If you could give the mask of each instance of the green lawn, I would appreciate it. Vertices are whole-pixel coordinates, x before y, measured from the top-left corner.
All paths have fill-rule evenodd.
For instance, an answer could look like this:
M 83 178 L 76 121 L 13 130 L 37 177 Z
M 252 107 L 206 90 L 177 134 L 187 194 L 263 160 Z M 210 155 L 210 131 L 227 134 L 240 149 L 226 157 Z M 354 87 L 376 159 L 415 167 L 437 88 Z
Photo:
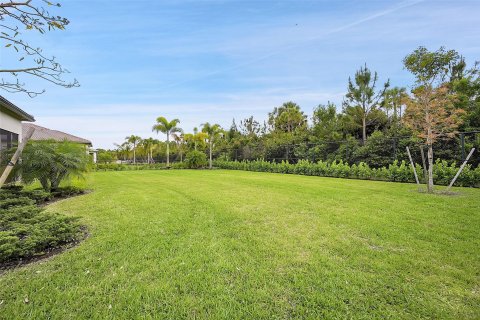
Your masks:
M 480 319 L 480 189 L 456 189 L 461 195 L 445 196 L 416 193 L 414 185 L 404 184 L 221 170 L 210 171 L 161 170 L 155 171 L 101 172 L 89 175 L 88 182 L 94 193 L 52 204 L 50 210 L 83 217 L 82 221 L 89 226 L 91 236 L 77 247 L 45 261 L 0 275 L 0 318 L 5 319 L 172 319 L 189 318 L 204 319 L 353 318 L 358 319 L 387 318 Z

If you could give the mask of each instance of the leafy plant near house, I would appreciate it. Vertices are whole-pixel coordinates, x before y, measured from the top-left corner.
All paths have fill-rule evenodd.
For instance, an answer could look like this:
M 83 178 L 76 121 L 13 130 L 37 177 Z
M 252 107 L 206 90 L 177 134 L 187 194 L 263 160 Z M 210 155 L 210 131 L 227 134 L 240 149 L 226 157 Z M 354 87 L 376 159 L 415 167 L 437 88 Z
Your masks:
M 22 161 L 16 166 L 15 171 L 16 176 L 21 178 L 21 180 L 27 184 L 37 180 L 41 183 L 43 189 L 48 192 L 58 190 L 61 182 L 66 179 L 73 176 L 81 177 L 87 171 L 89 162 L 89 158 L 83 146 L 67 141 L 62 142 L 48 141 L 32 141 L 26 146 L 22 156 Z

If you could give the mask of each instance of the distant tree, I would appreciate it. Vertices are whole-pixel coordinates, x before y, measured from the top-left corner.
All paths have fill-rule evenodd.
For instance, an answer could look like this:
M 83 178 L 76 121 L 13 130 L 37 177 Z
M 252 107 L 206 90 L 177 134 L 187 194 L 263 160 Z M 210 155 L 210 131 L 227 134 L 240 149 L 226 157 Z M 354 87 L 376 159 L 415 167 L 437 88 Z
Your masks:
M 126 141 L 132 145 L 133 155 L 133 163 L 136 164 L 136 150 L 138 145 L 142 140 L 140 136 L 133 135 L 125 137 Z
M 47 6 L 52 7 L 61 7 L 58 3 L 55 4 L 45 0 L 36 1 L 32 0 L 17 1 L 11 0 L 0 0 L 0 37 L 3 47 L 10 51 L 2 52 L 2 66 L 8 54 L 11 61 L 14 61 L 11 66 L 0 68 L 0 89 L 13 93 L 18 92 L 22 92 L 26 93 L 32 97 L 45 91 L 46 90 L 37 91 L 27 88 L 25 84 L 21 79 L 21 76 L 32 76 L 66 88 L 78 87 L 80 83 L 75 79 L 70 82 L 63 79 L 64 74 L 69 73 L 54 57 L 45 55 L 41 48 L 32 45 L 23 39 L 26 38 L 23 32 L 36 31 L 43 35 L 46 31 L 59 30 L 64 30 L 69 23 L 68 19 L 52 14 L 39 4 L 42 2 Z
M 336 140 L 341 138 L 340 125 L 335 104 L 334 104 L 330 102 L 326 105 L 320 105 L 314 110 L 312 118 L 313 122 L 313 132 L 315 136 L 321 139 L 328 140 Z
M 144 150 L 144 151 L 147 156 L 147 163 L 149 163 L 149 164 L 153 162 L 153 150 L 155 146 L 158 141 L 156 139 L 152 138 L 146 138 L 141 141 L 141 145 Z
M 124 162 L 125 161 L 129 158 L 132 145 L 128 142 L 126 141 L 121 144 L 115 143 L 114 142 L 118 156 L 123 158 Z
M 454 102 L 456 97 L 449 89 L 448 84 L 458 65 L 462 60 L 459 54 L 453 50 L 446 51 L 443 47 L 434 52 L 430 52 L 424 47 L 420 47 L 412 53 L 406 56 L 403 61 L 406 69 L 410 71 L 416 78 L 416 86 L 412 91 L 413 97 L 407 101 L 407 107 L 405 115 L 405 122 L 410 127 L 425 141 L 428 148 L 428 177 L 427 186 L 428 192 L 433 192 L 433 144 L 440 136 L 449 136 L 453 135 L 455 130 L 462 122 L 461 115 L 465 112 L 461 109 L 454 108 Z
M 178 154 L 180 155 L 180 162 L 183 162 L 183 158 L 185 143 L 185 134 L 182 132 L 178 133 L 176 133 L 172 134 L 173 140 L 175 141 Z
M 211 124 L 207 122 L 207 123 L 202 124 L 202 132 L 206 133 L 208 135 L 209 151 L 209 169 L 212 169 L 212 156 L 214 144 L 216 140 L 217 139 L 222 135 L 223 131 L 220 125 L 216 124 Z
M 358 109 L 362 123 L 362 139 L 364 145 L 367 138 L 367 119 L 370 113 L 378 107 L 383 96 L 389 85 L 389 80 L 385 83 L 382 89 L 376 92 L 376 88 L 378 79 L 378 75 L 376 71 L 372 78 L 372 73 L 366 65 L 356 72 L 354 81 L 349 77 L 348 91 L 346 95 L 346 101 L 344 101 L 344 106 L 351 106 Z
M 181 122 L 177 119 L 174 119 L 170 121 L 169 121 L 164 117 L 158 117 L 156 120 L 157 123 L 153 126 L 152 130 L 158 132 L 156 133 L 161 132 L 166 134 L 166 147 L 167 163 L 167 167 L 169 167 L 169 151 L 170 137 L 173 133 L 182 131 L 181 128 L 177 127 L 177 125 Z
M 344 136 L 351 135 L 358 139 L 362 139 L 362 145 L 364 145 L 362 137 L 363 137 L 363 116 L 364 114 L 362 108 L 358 106 L 344 106 L 343 111 L 339 116 L 340 128 L 341 126 Z M 386 114 L 379 107 L 374 109 L 370 110 L 365 120 L 366 126 L 365 131 L 367 136 L 371 134 L 375 131 L 384 129 L 388 121 Z
M 232 123 L 227 133 L 227 138 L 230 142 L 233 139 L 238 138 L 241 134 L 235 121 L 233 118 Z
M 193 131 L 193 135 L 192 133 L 188 133 L 184 135 L 184 138 L 187 143 L 194 146 L 194 150 L 196 151 L 200 145 L 201 149 L 205 147 L 205 141 L 208 137 L 209 136 L 205 133 L 200 131 L 199 132 L 197 127 L 194 127 Z
M 269 124 L 273 129 L 275 131 L 292 133 L 296 130 L 300 128 L 306 128 L 307 122 L 307 116 L 301 111 L 300 106 L 295 103 L 290 101 L 283 104 L 282 106 L 274 108 L 274 109 L 269 115 Z
M 381 106 L 386 111 L 388 119 L 392 118 L 392 124 L 397 125 L 402 116 L 402 107 L 405 103 L 407 96 L 406 89 L 402 87 L 394 87 L 385 91 L 383 99 Z M 391 118 L 389 114 L 389 113 L 390 109 L 392 112 Z
M 97 152 L 97 162 L 100 163 L 109 163 L 113 162 L 114 159 L 115 161 L 115 157 L 112 151 L 100 149 L 98 149 Z
M 250 116 L 250 117 L 240 121 L 240 131 L 242 134 L 251 138 L 257 137 L 260 134 L 261 130 L 261 126 L 259 122 L 255 120 L 253 116 Z
M 454 76 L 452 76 L 449 84 L 450 90 L 456 94 L 458 99 L 455 103 L 456 107 L 465 110 L 464 122 L 462 130 L 465 131 L 480 130 L 480 69 L 479 71 L 480 62 L 476 62 L 471 68 L 467 69 L 463 57 L 461 57 L 460 61 L 454 69 Z

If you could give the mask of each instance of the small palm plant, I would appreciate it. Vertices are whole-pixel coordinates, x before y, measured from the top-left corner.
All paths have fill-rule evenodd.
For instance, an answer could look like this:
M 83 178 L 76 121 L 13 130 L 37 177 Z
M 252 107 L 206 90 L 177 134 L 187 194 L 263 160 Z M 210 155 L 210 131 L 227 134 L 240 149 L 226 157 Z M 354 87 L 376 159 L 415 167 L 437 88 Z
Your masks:
M 170 121 L 169 121 L 164 117 L 158 117 L 156 120 L 157 123 L 152 127 L 152 130 L 158 132 L 156 133 L 161 132 L 166 134 L 166 147 L 167 163 L 167 167 L 169 167 L 169 153 L 170 135 L 171 135 L 176 132 L 182 132 L 182 129 L 176 126 L 181 122 L 177 119 L 174 119 Z
M 219 138 L 223 133 L 224 132 L 220 125 L 216 124 L 211 125 L 209 122 L 202 124 L 202 132 L 206 134 L 207 134 L 208 138 L 209 148 L 209 169 L 212 169 L 212 152 L 214 144 L 214 143 L 218 137 Z
M 30 183 L 36 180 L 40 182 L 44 190 L 49 192 L 57 189 L 62 181 L 71 176 L 80 176 L 87 171 L 89 161 L 89 157 L 86 151 L 85 146 L 66 141 L 60 142 L 45 140 L 47 141 L 37 141 L 29 142 L 25 148 L 22 155 L 22 161 L 16 167 L 16 176 L 20 177 L 26 183 Z
M 133 153 L 133 162 L 135 165 L 136 161 L 136 149 L 138 145 L 142 140 L 141 137 L 135 135 L 131 135 L 131 136 L 126 137 L 126 142 L 130 143 L 132 145 Z

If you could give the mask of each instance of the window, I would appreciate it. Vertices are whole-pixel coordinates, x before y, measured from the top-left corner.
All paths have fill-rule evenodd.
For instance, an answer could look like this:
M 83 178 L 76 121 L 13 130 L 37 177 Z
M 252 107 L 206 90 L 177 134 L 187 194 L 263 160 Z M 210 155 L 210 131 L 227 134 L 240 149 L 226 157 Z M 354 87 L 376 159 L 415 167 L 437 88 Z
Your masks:
M 6 130 L 0 129 L 0 150 L 5 150 L 9 149 L 18 145 L 18 134 L 13 133 Z

